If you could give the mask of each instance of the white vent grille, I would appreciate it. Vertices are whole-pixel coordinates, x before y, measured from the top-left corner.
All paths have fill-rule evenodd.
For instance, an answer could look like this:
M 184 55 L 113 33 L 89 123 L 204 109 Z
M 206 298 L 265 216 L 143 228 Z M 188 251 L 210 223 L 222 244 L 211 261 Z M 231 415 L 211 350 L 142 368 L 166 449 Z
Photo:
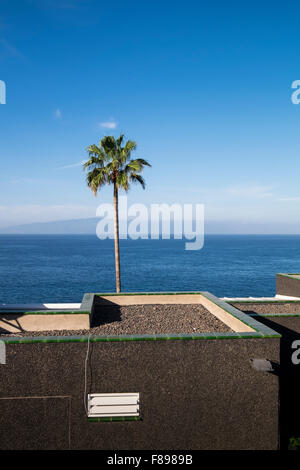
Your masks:
M 114 393 L 110 394 L 88 394 L 88 417 L 106 417 L 139 416 L 139 393 Z

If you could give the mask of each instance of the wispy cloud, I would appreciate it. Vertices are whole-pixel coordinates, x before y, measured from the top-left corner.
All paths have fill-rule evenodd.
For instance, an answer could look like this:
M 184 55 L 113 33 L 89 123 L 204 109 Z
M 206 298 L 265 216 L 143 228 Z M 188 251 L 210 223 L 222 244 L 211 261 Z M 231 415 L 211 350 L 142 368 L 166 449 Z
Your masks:
M 300 202 L 300 197 L 282 197 L 277 199 L 279 200 L 277 201 L 286 202 Z
M 226 188 L 226 193 L 235 197 L 244 198 L 259 198 L 257 199 L 265 198 L 269 198 L 273 196 L 272 192 L 274 188 L 271 186 L 266 186 L 255 184 L 243 184 L 239 185 L 233 186 Z
M 62 115 L 62 110 L 61 112 L 60 108 L 57 108 L 55 111 L 54 115 L 56 119 L 61 119 Z
M 113 120 L 105 122 L 103 122 L 99 123 L 99 127 L 109 129 L 115 129 L 117 127 L 117 123 Z
M 84 160 L 81 161 L 73 164 L 61 166 L 56 169 L 65 169 L 78 167 L 83 165 L 86 161 Z

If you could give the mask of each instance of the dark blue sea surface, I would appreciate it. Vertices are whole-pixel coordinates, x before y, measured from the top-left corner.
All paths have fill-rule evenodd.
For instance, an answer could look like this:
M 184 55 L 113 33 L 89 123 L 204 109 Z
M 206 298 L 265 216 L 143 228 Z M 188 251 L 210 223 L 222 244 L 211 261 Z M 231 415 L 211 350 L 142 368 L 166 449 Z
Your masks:
M 196 251 L 185 251 L 185 240 L 120 240 L 122 289 L 127 292 L 142 291 L 192 291 L 207 290 L 218 296 L 275 296 L 275 278 L 277 272 L 300 272 L 300 235 L 207 235 L 203 249 Z M 65 302 L 80 302 L 85 292 L 113 292 L 115 288 L 114 257 L 113 240 L 100 240 L 94 235 L 0 235 L 0 303 Z

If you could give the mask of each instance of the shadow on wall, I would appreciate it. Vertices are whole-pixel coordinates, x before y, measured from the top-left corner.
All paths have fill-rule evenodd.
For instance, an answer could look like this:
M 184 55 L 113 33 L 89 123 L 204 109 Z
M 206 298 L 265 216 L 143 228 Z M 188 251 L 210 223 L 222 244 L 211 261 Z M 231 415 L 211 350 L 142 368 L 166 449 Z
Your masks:
M 121 322 L 121 309 L 119 305 L 113 302 L 106 299 L 100 297 L 96 297 L 93 309 L 93 314 L 92 318 L 91 327 L 95 327 L 115 322 Z
M 2 317 L 1 319 L 0 334 L 13 334 L 20 333 L 24 332 L 24 329 L 23 329 L 19 320 L 23 315 L 23 313 L 17 313 L 15 314 L 10 314 Z
M 277 322 L 285 322 L 289 321 L 299 324 L 300 329 L 300 317 L 278 317 L 276 322 L 272 316 L 272 319 L 260 316 L 258 321 L 273 329 L 282 335 L 280 342 L 280 368 L 277 372 L 279 376 L 279 418 L 280 450 L 300 450 L 300 403 L 299 399 L 300 381 L 300 364 L 294 364 L 292 360 L 292 356 L 295 351 L 292 347 L 293 342 L 300 339 L 300 333 Z M 247 311 L 246 313 L 251 314 L 255 312 Z

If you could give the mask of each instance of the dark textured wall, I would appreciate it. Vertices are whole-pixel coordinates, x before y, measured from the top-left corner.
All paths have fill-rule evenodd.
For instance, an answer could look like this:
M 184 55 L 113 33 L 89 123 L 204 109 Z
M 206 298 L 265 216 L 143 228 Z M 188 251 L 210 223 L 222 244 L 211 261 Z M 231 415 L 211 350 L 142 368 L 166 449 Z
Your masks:
M 284 276 L 277 274 L 276 279 L 276 293 L 282 295 L 297 297 L 300 297 L 300 279 L 293 278 Z
M 261 339 L 137 341 L 123 342 L 91 343 L 88 377 L 88 393 L 140 392 L 142 421 L 134 422 L 92 423 L 87 420 L 83 406 L 84 384 L 84 365 L 87 343 L 44 343 L 7 345 L 7 364 L 0 366 L 0 449 L 41 448 L 102 449 L 114 450 L 129 449 L 276 449 L 278 445 L 278 377 L 274 374 L 253 370 L 249 358 L 266 358 L 275 362 L 279 362 L 279 338 Z
M 280 431 L 281 449 L 286 450 L 289 445 L 290 438 L 295 437 L 300 439 L 300 403 L 299 399 L 300 383 L 300 364 L 293 363 L 292 356 L 299 348 L 292 348 L 293 341 L 300 341 L 300 316 L 274 316 L 270 317 L 260 317 L 258 320 L 283 335 L 280 341 L 280 367 L 279 371 L 280 385 Z M 300 354 L 297 355 L 300 359 Z
M 69 439 L 69 423 L 71 399 L 68 397 L 33 397 L 27 398 L 16 397 L 0 400 L 0 438 L 2 450 L 9 450 L 12 448 L 19 450 L 26 449 L 43 449 L 47 448 L 58 449 L 68 449 L 70 444 Z

